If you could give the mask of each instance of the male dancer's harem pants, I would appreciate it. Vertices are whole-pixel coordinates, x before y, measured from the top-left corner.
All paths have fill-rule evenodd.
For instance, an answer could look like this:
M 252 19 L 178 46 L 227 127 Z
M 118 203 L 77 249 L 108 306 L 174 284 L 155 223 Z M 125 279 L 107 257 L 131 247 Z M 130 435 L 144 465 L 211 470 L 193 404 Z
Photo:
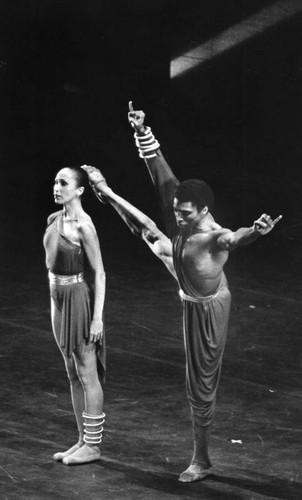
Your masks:
M 182 266 L 182 251 L 184 242 L 178 232 L 173 211 L 173 202 L 175 189 L 179 183 L 159 149 L 156 158 L 145 160 L 160 202 L 167 231 L 173 243 L 173 261 L 180 288 L 180 293 L 183 305 L 183 324 L 186 361 L 186 388 L 193 419 L 193 425 L 209 426 L 213 420 L 217 391 L 226 339 L 231 302 L 231 295 L 223 272 L 217 289 L 208 297 L 198 297 L 188 281 Z
M 223 274 L 219 287 L 216 293 L 208 297 L 191 297 L 180 291 L 183 307 L 183 325 L 186 360 L 186 385 L 188 398 L 192 413 L 199 425 L 209 426 L 213 420 L 216 400 L 216 396 L 222 364 L 222 360 L 226 341 L 231 298 L 227 285 L 226 279 Z

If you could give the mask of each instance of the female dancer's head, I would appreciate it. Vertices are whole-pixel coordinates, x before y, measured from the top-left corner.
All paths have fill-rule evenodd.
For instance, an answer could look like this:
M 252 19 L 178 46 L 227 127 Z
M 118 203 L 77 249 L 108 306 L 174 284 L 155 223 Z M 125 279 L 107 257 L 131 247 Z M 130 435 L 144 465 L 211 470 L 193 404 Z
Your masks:
M 88 185 L 88 177 L 85 171 L 77 167 L 70 166 L 72 167 L 66 167 L 60 170 L 55 177 L 53 190 L 55 203 L 60 204 L 64 204 L 72 202 L 74 200 L 80 200 L 85 190 Z

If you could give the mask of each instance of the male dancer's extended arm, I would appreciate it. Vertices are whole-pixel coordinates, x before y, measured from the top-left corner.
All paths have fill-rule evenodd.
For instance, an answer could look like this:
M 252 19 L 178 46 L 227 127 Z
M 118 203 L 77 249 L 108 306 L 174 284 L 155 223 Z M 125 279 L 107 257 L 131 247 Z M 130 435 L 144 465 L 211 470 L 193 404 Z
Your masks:
M 91 166 L 85 165 L 81 167 L 88 173 L 90 183 L 95 194 L 100 201 L 108 201 L 114 208 L 135 235 L 142 238 L 156 256 L 161 259 L 173 276 L 176 277 L 173 265 L 172 252 L 172 244 L 169 238 L 163 233 L 159 229 L 153 221 L 146 215 L 123 198 L 116 194 L 107 184 L 105 179 L 99 170 Z
M 144 159 L 159 199 L 166 229 L 170 239 L 176 233 L 177 227 L 173 210 L 173 202 L 175 190 L 179 183 L 161 152 L 159 143 L 154 137 L 150 128 L 144 125 L 144 121 L 145 115 L 143 111 L 137 111 L 133 110 L 132 102 L 129 102 L 129 109 L 128 118 L 129 122 L 135 131 L 135 141 L 138 148 L 140 157 Z

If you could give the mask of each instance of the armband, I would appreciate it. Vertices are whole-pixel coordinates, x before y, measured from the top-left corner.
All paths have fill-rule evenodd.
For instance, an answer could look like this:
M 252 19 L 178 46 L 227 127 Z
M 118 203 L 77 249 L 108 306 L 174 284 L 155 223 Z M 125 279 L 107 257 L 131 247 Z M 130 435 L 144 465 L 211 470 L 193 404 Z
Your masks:
M 150 159 L 156 157 L 156 151 L 159 149 L 160 145 L 154 136 L 152 132 L 150 127 L 146 127 L 144 135 L 140 135 L 136 132 L 134 133 L 135 143 L 138 149 L 139 154 L 140 158 L 145 159 Z

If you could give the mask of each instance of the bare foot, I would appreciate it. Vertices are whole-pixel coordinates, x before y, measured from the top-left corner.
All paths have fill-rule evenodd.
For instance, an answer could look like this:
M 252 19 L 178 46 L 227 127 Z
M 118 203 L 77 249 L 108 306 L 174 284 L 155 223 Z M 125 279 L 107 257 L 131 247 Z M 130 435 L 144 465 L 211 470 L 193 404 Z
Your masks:
M 84 443 L 83 442 L 79 442 L 73 446 L 69 449 L 64 452 L 58 452 L 53 455 L 53 459 L 56 461 L 63 461 L 61 460 L 69 455 L 70 455 L 76 451 L 81 447 L 82 447 Z
M 69 455 L 62 459 L 62 461 L 65 465 L 82 464 L 92 462 L 100 459 L 101 455 L 101 454 L 100 450 L 98 446 L 89 446 L 85 443 L 83 446 L 78 449 L 71 455 Z
M 212 471 L 212 467 L 206 468 L 204 468 L 204 466 L 197 464 L 191 464 L 184 472 L 180 474 L 179 479 L 180 482 L 193 482 L 201 480 L 208 476 L 211 472 Z

